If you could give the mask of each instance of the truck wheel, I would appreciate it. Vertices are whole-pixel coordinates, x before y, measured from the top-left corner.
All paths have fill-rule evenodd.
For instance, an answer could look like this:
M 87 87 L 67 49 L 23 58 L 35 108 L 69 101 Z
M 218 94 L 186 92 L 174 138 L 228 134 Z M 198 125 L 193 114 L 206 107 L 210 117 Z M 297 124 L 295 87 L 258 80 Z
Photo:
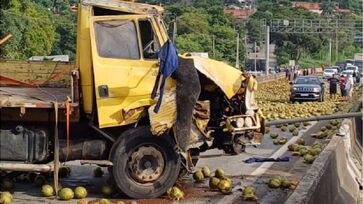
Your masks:
M 153 198 L 158 197 L 165 193 L 168 189 L 174 185 L 178 177 L 181 166 L 181 160 L 178 153 L 176 144 L 172 137 L 166 134 L 161 136 L 153 136 L 148 127 L 137 127 L 139 128 L 128 130 L 121 135 L 120 142 L 116 143 L 113 154 L 113 167 L 112 172 L 114 180 L 118 187 L 123 193 L 132 198 Z

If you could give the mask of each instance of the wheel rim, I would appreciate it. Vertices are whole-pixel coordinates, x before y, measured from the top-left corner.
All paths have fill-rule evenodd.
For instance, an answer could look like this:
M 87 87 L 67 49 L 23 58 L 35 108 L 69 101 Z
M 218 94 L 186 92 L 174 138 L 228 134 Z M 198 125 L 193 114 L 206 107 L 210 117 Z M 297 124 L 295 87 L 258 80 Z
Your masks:
M 163 173 L 165 162 L 164 158 L 161 152 L 157 148 L 150 146 L 144 145 L 146 146 L 141 146 L 135 149 L 129 158 L 129 162 L 128 169 L 130 176 L 136 181 L 140 183 L 151 183 L 156 180 L 160 178 Z

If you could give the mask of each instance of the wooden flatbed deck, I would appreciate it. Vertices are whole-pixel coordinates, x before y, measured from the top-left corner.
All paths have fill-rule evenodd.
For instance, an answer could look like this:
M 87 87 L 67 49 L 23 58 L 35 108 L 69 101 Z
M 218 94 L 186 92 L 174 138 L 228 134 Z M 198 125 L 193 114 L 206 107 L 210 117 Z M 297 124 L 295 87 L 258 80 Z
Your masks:
M 64 108 L 67 100 L 67 96 L 71 98 L 71 88 L 41 88 L 33 87 L 29 88 L 21 87 L 0 87 L 0 108 L 5 107 L 10 107 L 17 108 L 15 107 L 34 108 L 54 108 L 54 102 L 57 101 L 60 108 Z M 72 103 L 71 105 L 74 107 L 78 106 L 78 103 Z

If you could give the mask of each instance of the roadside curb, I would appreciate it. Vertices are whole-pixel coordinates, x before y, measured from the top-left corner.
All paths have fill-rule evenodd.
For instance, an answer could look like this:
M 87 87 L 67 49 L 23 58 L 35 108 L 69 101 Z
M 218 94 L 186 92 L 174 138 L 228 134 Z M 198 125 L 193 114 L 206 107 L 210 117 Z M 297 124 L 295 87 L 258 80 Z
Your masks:
M 356 198 L 359 193 L 359 187 L 354 178 L 354 171 L 352 174 L 352 168 L 349 164 L 348 151 L 344 140 L 351 136 L 347 133 L 344 137 L 338 136 L 334 136 L 326 147 L 312 165 L 300 182 L 298 186 L 284 204 L 327 203 L 331 204 L 338 203 L 355 203 Z M 349 120 L 345 120 L 345 123 L 349 123 Z

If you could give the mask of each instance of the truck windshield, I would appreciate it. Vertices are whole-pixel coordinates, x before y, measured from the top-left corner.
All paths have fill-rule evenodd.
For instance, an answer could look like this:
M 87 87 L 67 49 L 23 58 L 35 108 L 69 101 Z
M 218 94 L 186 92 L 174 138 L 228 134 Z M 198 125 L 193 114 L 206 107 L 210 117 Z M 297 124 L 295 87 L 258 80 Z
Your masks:
M 298 78 L 295 80 L 295 84 L 320 84 L 320 82 L 318 78 L 312 77 L 300 77 L 302 78 Z
M 136 28 L 134 22 L 129 20 L 113 20 L 111 21 L 99 21 L 95 22 L 96 42 L 99 56 L 109 58 L 134 59 L 139 59 L 140 55 L 138 45 Z

